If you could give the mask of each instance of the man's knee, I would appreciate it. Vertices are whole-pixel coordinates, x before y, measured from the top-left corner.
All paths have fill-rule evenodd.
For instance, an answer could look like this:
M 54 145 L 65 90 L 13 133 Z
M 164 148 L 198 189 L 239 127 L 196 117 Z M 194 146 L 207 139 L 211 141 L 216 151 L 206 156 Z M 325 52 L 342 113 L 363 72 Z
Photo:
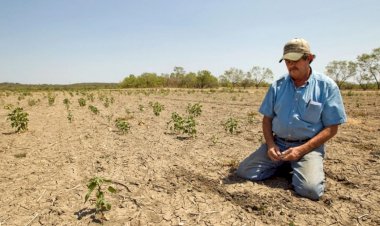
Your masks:
M 246 163 L 243 161 L 239 166 L 237 169 L 236 173 L 239 177 L 250 180 L 258 180 L 255 178 L 257 178 L 253 171 L 254 171 L 252 167 L 248 167 L 248 165 L 243 163 Z
M 255 166 L 250 164 L 247 164 L 247 162 L 243 161 L 239 166 L 236 172 L 237 175 L 242 178 L 249 180 L 256 181 L 260 181 L 266 179 L 272 175 L 273 175 L 274 171 L 274 169 L 266 169 L 259 166 Z
M 294 188 L 295 192 L 301 196 L 314 200 L 319 200 L 319 199 L 324 193 L 324 187 L 323 182 L 319 183 L 311 183 L 306 182 L 296 185 L 294 185 Z

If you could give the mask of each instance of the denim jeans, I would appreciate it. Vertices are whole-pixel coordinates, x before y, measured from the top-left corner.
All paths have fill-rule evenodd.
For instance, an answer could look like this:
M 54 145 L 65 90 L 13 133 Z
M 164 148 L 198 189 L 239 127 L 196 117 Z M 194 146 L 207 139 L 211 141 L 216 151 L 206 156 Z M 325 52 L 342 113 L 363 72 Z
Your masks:
M 324 145 L 322 145 L 305 155 L 299 160 L 290 162 L 291 168 L 293 169 L 292 184 L 296 193 L 304 197 L 314 200 L 318 200 L 324 193 L 324 172 L 323 167 L 324 149 Z M 270 159 L 267 154 L 267 144 L 262 144 L 258 149 L 241 162 L 237 170 L 237 175 L 248 180 L 258 181 L 266 179 L 270 177 L 275 173 L 277 168 L 282 165 L 284 161 L 275 162 Z M 286 150 L 290 147 L 300 146 L 303 143 L 293 143 L 285 142 L 279 139 L 275 139 L 275 143 L 279 146 L 281 152 Z

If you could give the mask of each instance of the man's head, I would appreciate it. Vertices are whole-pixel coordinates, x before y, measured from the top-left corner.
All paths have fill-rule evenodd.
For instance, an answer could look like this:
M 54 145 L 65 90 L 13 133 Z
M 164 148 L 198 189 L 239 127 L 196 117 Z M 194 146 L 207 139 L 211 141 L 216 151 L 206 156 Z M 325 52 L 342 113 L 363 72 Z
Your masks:
M 282 60 L 298 61 L 302 58 L 309 58 L 311 63 L 316 55 L 311 54 L 310 47 L 307 41 L 301 38 L 294 38 L 285 44 L 283 52 L 283 56 L 280 60 L 279 62 L 282 62 Z
M 294 80 L 303 82 L 308 78 L 310 73 L 311 73 L 310 64 L 316 56 L 310 52 L 310 47 L 306 40 L 300 38 L 296 38 L 291 40 L 285 44 L 284 49 L 283 56 L 280 61 L 285 60 L 286 65 L 290 75 Z

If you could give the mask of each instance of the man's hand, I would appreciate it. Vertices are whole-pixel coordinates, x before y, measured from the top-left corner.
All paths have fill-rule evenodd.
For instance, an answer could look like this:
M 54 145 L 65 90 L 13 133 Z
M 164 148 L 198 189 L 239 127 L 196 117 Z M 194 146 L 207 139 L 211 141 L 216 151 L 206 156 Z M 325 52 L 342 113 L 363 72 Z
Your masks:
M 288 149 L 283 152 L 282 153 L 281 160 L 286 161 L 297 161 L 302 158 L 305 153 L 301 146 L 297 146 L 299 147 L 292 147 Z
M 268 149 L 267 153 L 269 158 L 273 161 L 278 161 L 282 160 L 282 155 L 278 146 L 276 145 L 275 145 L 271 147 L 268 147 Z

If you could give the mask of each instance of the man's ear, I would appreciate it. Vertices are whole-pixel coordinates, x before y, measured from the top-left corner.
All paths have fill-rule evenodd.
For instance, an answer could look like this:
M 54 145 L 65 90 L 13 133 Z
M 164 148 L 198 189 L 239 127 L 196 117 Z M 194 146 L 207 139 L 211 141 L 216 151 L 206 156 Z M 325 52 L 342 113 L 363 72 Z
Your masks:
M 313 62 L 314 58 L 315 60 L 315 55 L 311 54 L 309 54 L 307 58 L 309 62 L 309 63 Z

